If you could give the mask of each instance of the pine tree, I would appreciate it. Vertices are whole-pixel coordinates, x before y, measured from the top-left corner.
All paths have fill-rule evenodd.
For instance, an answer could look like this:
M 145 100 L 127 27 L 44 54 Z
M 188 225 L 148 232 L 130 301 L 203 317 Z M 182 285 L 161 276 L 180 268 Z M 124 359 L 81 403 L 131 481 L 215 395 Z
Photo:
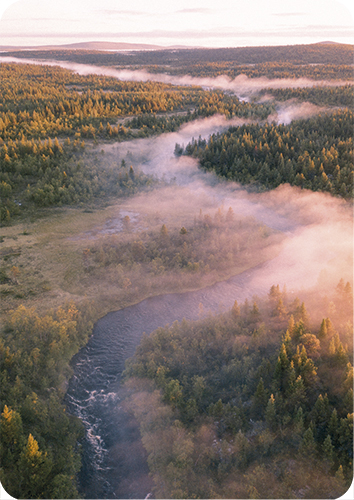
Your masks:
M 349 414 L 353 413 L 353 390 L 351 387 L 347 392 L 344 398 L 343 403 L 343 408 L 346 413 Z
M 288 325 L 288 329 L 287 330 L 289 333 L 290 337 L 294 337 L 293 336 L 295 325 L 294 317 L 292 314 L 289 319 Z
M 353 367 L 350 362 L 348 362 L 346 368 L 346 377 L 344 383 L 344 387 L 349 390 L 353 388 L 354 371 Z
M 243 309 L 243 314 L 246 318 L 248 316 L 249 312 L 249 302 L 247 298 L 246 298 L 244 302 Z
M 343 471 L 343 468 L 341 464 L 335 474 L 335 478 L 338 486 L 342 493 L 344 493 L 347 488 L 347 487 Z
M 343 366 L 347 365 L 348 361 L 348 355 L 346 350 L 343 346 L 341 342 L 339 342 L 339 344 L 337 348 L 336 349 L 334 357 L 335 359 L 335 364 L 338 366 Z
M 251 412 L 253 417 L 257 420 L 261 420 L 263 417 L 265 409 L 267 405 L 268 398 L 267 393 L 264 386 L 263 379 L 261 378 L 257 386 L 256 392 L 253 397 Z
M 47 454 L 39 450 L 38 442 L 33 438 L 32 434 L 29 434 L 28 441 L 21 454 L 18 464 L 21 480 L 21 498 L 42 498 L 48 497 L 48 477 L 52 468 L 52 462 L 47 456 Z
M 135 178 L 135 174 L 134 170 L 132 166 L 130 166 L 129 171 L 129 178 L 130 176 L 131 180 L 134 180 Z
M 282 343 L 275 368 L 274 377 L 278 384 L 279 390 L 281 391 L 285 389 L 286 381 L 286 374 L 290 364 L 286 349 L 285 343 Z
M 331 415 L 328 425 L 328 432 L 331 436 L 332 442 L 336 443 L 338 437 L 339 423 L 337 414 L 337 410 L 334 408 Z
M 275 431 L 277 426 L 277 419 L 275 403 L 275 399 L 272 393 L 268 401 L 265 413 L 265 419 L 270 429 L 270 430 Z
M 255 320 L 257 320 L 260 316 L 260 312 L 257 304 L 255 300 L 253 303 L 253 306 L 250 313 L 251 317 Z
M 304 302 L 302 302 L 300 307 L 299 308 L 298 307 L 296 312 L 298 319 L 301 319 L 305 328 L 307 329 L 309 328 L 310 320 L 309 314 L 307 312 Z
M 5 405 L 1 418 L 0 449 L 0 458 L 2 467 L 13 467 L 23 446 L 24 440 L 22 425 L 22 420 L 20 414 Z
M 282 298 L 280 297 L 277 301 L 274 308 L 272 312 L 272 315 L 277 317 L 282 318 L 286 317 L 287 311 L 284 305 Z
M 287 356 L 290 358 L 292 354 L 291 335 L 288 329 L 286 332 L 282 340 L 286 350 Z
M 300 435 L 303 435 L 304 429 L 304 416 L 302 407 L 300 406 L 297 411 L 294 417 L 294 420 L 295 432 Z
M 300 320 L 296 322 L 293 329 L 293 333 L 292 338 L 296 340 L 300 339 L 300 337 L 306 333 L 304 322 L 303 322 L 301 318 Z
M 279 285 L 272 285 L 271 287 L 268 295 L 271 306 L 272 308 L 276 304 L 281 297 L 281 294 Z
M 328 432 L 328 426 L 330 419 L 331 411 L 327 394 L 323 397 L 321 393 L 317 399 L 313 409 L 311 413 L 312 421 L 314 424 L 315 431 L 317 440 L 322 441 L 324 440 L 325 436 Z
M 169 241 L 169 233 L 167 228 L 165 224 L 163 224 L 160 231 L 160 244 L 164 246 L 167 246 Z
M 329 356 L 333 357 L 335 355 L 336 351 L 335 341 L 332 337 L 330 344 L 329 345 L 328 352 Z
M 353 291 L 350 282 L 347 282 L 345 286 L 343 291 L 346 299 L 350 302 L 352 302 L 353 298 Z
M 232 208 L 230 206 L 226 215 L 226 222 L 229 224 L 233 222 L 234 218 L 234 212 Z

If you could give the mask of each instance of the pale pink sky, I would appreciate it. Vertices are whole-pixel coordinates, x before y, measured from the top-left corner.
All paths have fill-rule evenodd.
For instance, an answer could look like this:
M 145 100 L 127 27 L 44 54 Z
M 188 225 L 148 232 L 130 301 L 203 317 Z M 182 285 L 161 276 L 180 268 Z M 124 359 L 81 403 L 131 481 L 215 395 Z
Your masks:
M 344 43 L 354 43 L 353 0 L 163 0 L 0 0 L 0 45 L 30 46 L 35 45 L 72 43 L 82 41 L 105 41 L 156 44 L 166 46 L 174 45 L 207 46 L 212 47 L 299 44 L 314 43 L 327 40 Z

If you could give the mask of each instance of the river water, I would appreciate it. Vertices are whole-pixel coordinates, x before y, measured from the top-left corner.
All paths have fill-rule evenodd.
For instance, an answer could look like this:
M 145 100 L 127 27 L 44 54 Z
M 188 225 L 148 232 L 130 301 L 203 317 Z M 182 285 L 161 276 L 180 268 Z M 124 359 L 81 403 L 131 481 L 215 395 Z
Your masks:
M 152 297 L 137 304 L 118 311 L 109 313 L 95 324 L 93 334 L 88 343 L 73 359 L 74 375 L 70 381 L 66 397 L 67 410 L 81 419 L 85 426 L 86 434 L 83 446 L 83 466 L 80 476 L 80 492 L 87 498 L 144 498 L 151 493 L 152 485 L 148 472 L 147 462 L 136 422 L 124 409 L 124 389 L 120 383 L 125 360 L 132 356 L 144 332 L 148 334 L 158 327 L 184 319 L 198 319 L 201 312 L 217 312 L 229 309 L 235 301 L 241 302 L 254 296 L 266 294 L 272 284 L 287 285 L 288 290 L 315 285 L 321 270 L 334 260 L 338 260 L 340 253 L 337 238 L 327 230 L 329 222 L 324 225 L 320 215 L 323 211 L 317 203 L 323 203 L 334 224 L 342 224 L 343 220 L 337 213 L 337 208 L 328 196 L 317 194 L 301 194 L 286 187 L 285 198 L 280 196 L 272 205 L 264 195 L 248 195 L 240 187 L 231 183 L 226 186 L 215 181 L 213 176 L 198 171 L 195 161 L 185 157 L 177 159 L 173 156 L 174 142 L 189 140 L 197 127 L 202 135 L 207 135 L 215 128 L 226 126 L 217 122 L 213 118 L 205 121 L 187 125 L 180 132 L 108 147 L 106 153 L 114 157 L 125 154 L 124 148 L 129 148 L 129 155 L 138 157 L 144 151 L 144 159 L 141 166 L 145 171 L 161 178 L 166 176 L 179 186 L 190 189 L 191 195 L 202 190 L 205 196 L 214 197 L 227 207 L 232 206 L 235 212 L 252 216 L 263 223 L 283 232 L 287 237 L 273 259 L 230 279 L 198 291 Z M 317 205 L 318 209 L 302 223 L 291 216 L 287 216 L 279 209 L 292 202 L 309 214 Z M 340 248 L 345 248 L 345 239 L 341 238 Z
M 236 298 L 242 301 L 256 291 L 251 285 L 253 275 L 260 269 L 254 269 L 229 280 L 195 292 L 163 295 L 146 299 L 136 305 L 108 314 L 97 322 L 89 342 L 73 359 L 74 375 L 70 382 L 66 397 L 68 410 L 82 419 L 86 428 L 86 436 L 84 444 L 84 467 L 80 477 L 82 490 L 87 498 L 144 498 L 151 490 L 151 483 L 147 474 L 146 457 L 140 443 L 138 431 L 134 422 L 126 413 L 121 403 L 122 393 L 120 382 L 125 360 L 133 354 L 144 332 L 149 333 L 159 327 L 183 319 L 197 319 L 200 313 L 202 303 L 204 312 L 224 310 L 231 307 Z M 267 290 L 256 290 L 262 292 Z

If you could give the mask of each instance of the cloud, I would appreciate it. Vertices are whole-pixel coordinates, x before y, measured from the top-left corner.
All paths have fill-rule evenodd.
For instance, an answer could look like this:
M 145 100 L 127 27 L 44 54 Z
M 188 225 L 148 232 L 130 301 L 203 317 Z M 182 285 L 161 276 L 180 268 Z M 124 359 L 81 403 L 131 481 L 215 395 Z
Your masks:
M 93 31 L 79 32 L 50 32 L 51 38 L 65 38 L 69 37 L 73 38 L 94 37 L 109 39 L 113 38 L 117 39 L 134 38 L 177 39 L 214 39 L 231 38 L 235 39 L 248 38 L 258 38 L 268 37 L 273 38 L 290 36 L 295 37 L 327 38 L 328 36 L 335 37 L 348 37 L 353 35 L 354 31 L 353 26 L 333 26 L 326 25 L 322 26 L 291 27 L 291 29 L 277 30 L 250 31 L 228 27 L 211 30 L 184 30 L 178 31 L 162 30 L 121 32 L 97 32 Z M 41 31 L 27 35 L 32 38 L 35 37 L 39 38 L 48 37 L 48 32 Z M 16 33 L 11 34 L 12 38 L 26 37 L 26 33 Z
M 119 15 L 139 16 L 152 15 L 145 11 L 121 10 L 117 10 L 110 9 L 101 10 L 103 9 L 96 9 L 96 10 L 100 15 L 104 14 L 112 16 L 112 15 L 121 16 Z
M 206 14 L 210 14 L 216 12 L 212 9 L 206 8 L 185 8 L 187 9 L 182 9 L 175 12 L 184 14 L 185 13 L 190 14 L 188 13 Z
M 271 14 L 274 16 L 281 17 L 288 17 L 299 16 L 303 16 L 307 14 L 303 12 L 293 12 L 291 13 L 275 13 Z

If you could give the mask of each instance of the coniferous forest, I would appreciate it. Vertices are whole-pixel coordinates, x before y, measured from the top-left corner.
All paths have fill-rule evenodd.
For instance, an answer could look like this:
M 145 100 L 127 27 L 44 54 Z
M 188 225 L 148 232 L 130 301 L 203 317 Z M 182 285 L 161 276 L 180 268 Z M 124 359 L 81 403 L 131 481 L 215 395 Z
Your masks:
M 1 389 L 0 480 L 7 492 L 17 498 L 81 498 L 79 479 L 86 430 L 79 418 L 69 413 L 64 400 L 73 371 L 73 357 L 89 341 L 94 323 L 107 313 L 134 305 L 149 297 L 201 289 L 264 264 L 277 256 L 293 228 L 281 229 L 223 204 L 236 192 L 252 201 L 293 185 L 295 199 L 307 192 L 348 212 L 353 200 L 353 46 L 338 43 L 289 46 L 107 52 L 84 50 L 17 51 L 0 54 L 17 58 L 20 62 L 0 62 L 0 323 L 0 383 Z M 200 320 L 175 322 L 144 336 L 133 357 L 127 361 L 123 379 L 128 396 L 123 405 L 138 422 L 156 498 L 337 498 L 346 492 L 353 478 L 353 301 L 351 265 L 348 260 L 338 276 L 319 279 L 317 291 L 272 285 L 268 293 L 236 301 L 231 310 L 212 315 L 200 309 Z M 188 162 L 181 174 L 206 175 L 208 189 L 220 189 L 206 203 L 198 189 L 187 194 L 176 177 L 148 172 L 150 150 L 163 138 L 189 127 L 194 130 L 185 143 L 173 142 L 160 166 Z M 143 73 L 152 77 L 132 80 L 101 74 L 82 74 L 60 66 L 61 61 Z M 210 135 L 200 137 L 197 129 L 213 117 L 218 124 Z M 271 198 L 267 210 L 278 202 Z
M 352 134 L 353 114 L 351 110 L 346 109 L 328 114 L 326 113 L 310 119 L 295 120 L 289 125 L 247 125 L 230 129 L 225 133 L 213 135 L 207 140 L 194 141 L 186 146 L 185 153 L 197 157 L 202 168 L 213 171 L 218 175 L 243 184 L 269 189 L 275 188 L 281 184 L 287 183 L 316 191 L 325 191 L 350 200 L 353 195 L 353 138 Z M 176 153 L 180 154 L 184 151 L 176 146 Z
M 143 339 L 134 358 L 127 363 L 125 375 L 133 392 L 129 404 L 140 422 L 143 442 L 147 450 L 150 469 L 155 480 L 157 496 L 161 498 L 297 498 L 303 495 L 307 498 L 334 498 L 342 495 L 352 478 L 353 384 L 351 315 L 353 298 L 350 284 L 341 280 L 329 297 L 317 298 L 316 308 L 321 304 L 323 314 L 330 306 L 332 320 L 328 317 L 314 316 L 298 297 L 290 301 L 288 294 L 277 285 L 272 286 L 267 297 L 234 305 L 228 313 L 192 322 L 177 323 L 168 328 L 161 328 Z M 308 297 L 310 303 L 315 297 Z

